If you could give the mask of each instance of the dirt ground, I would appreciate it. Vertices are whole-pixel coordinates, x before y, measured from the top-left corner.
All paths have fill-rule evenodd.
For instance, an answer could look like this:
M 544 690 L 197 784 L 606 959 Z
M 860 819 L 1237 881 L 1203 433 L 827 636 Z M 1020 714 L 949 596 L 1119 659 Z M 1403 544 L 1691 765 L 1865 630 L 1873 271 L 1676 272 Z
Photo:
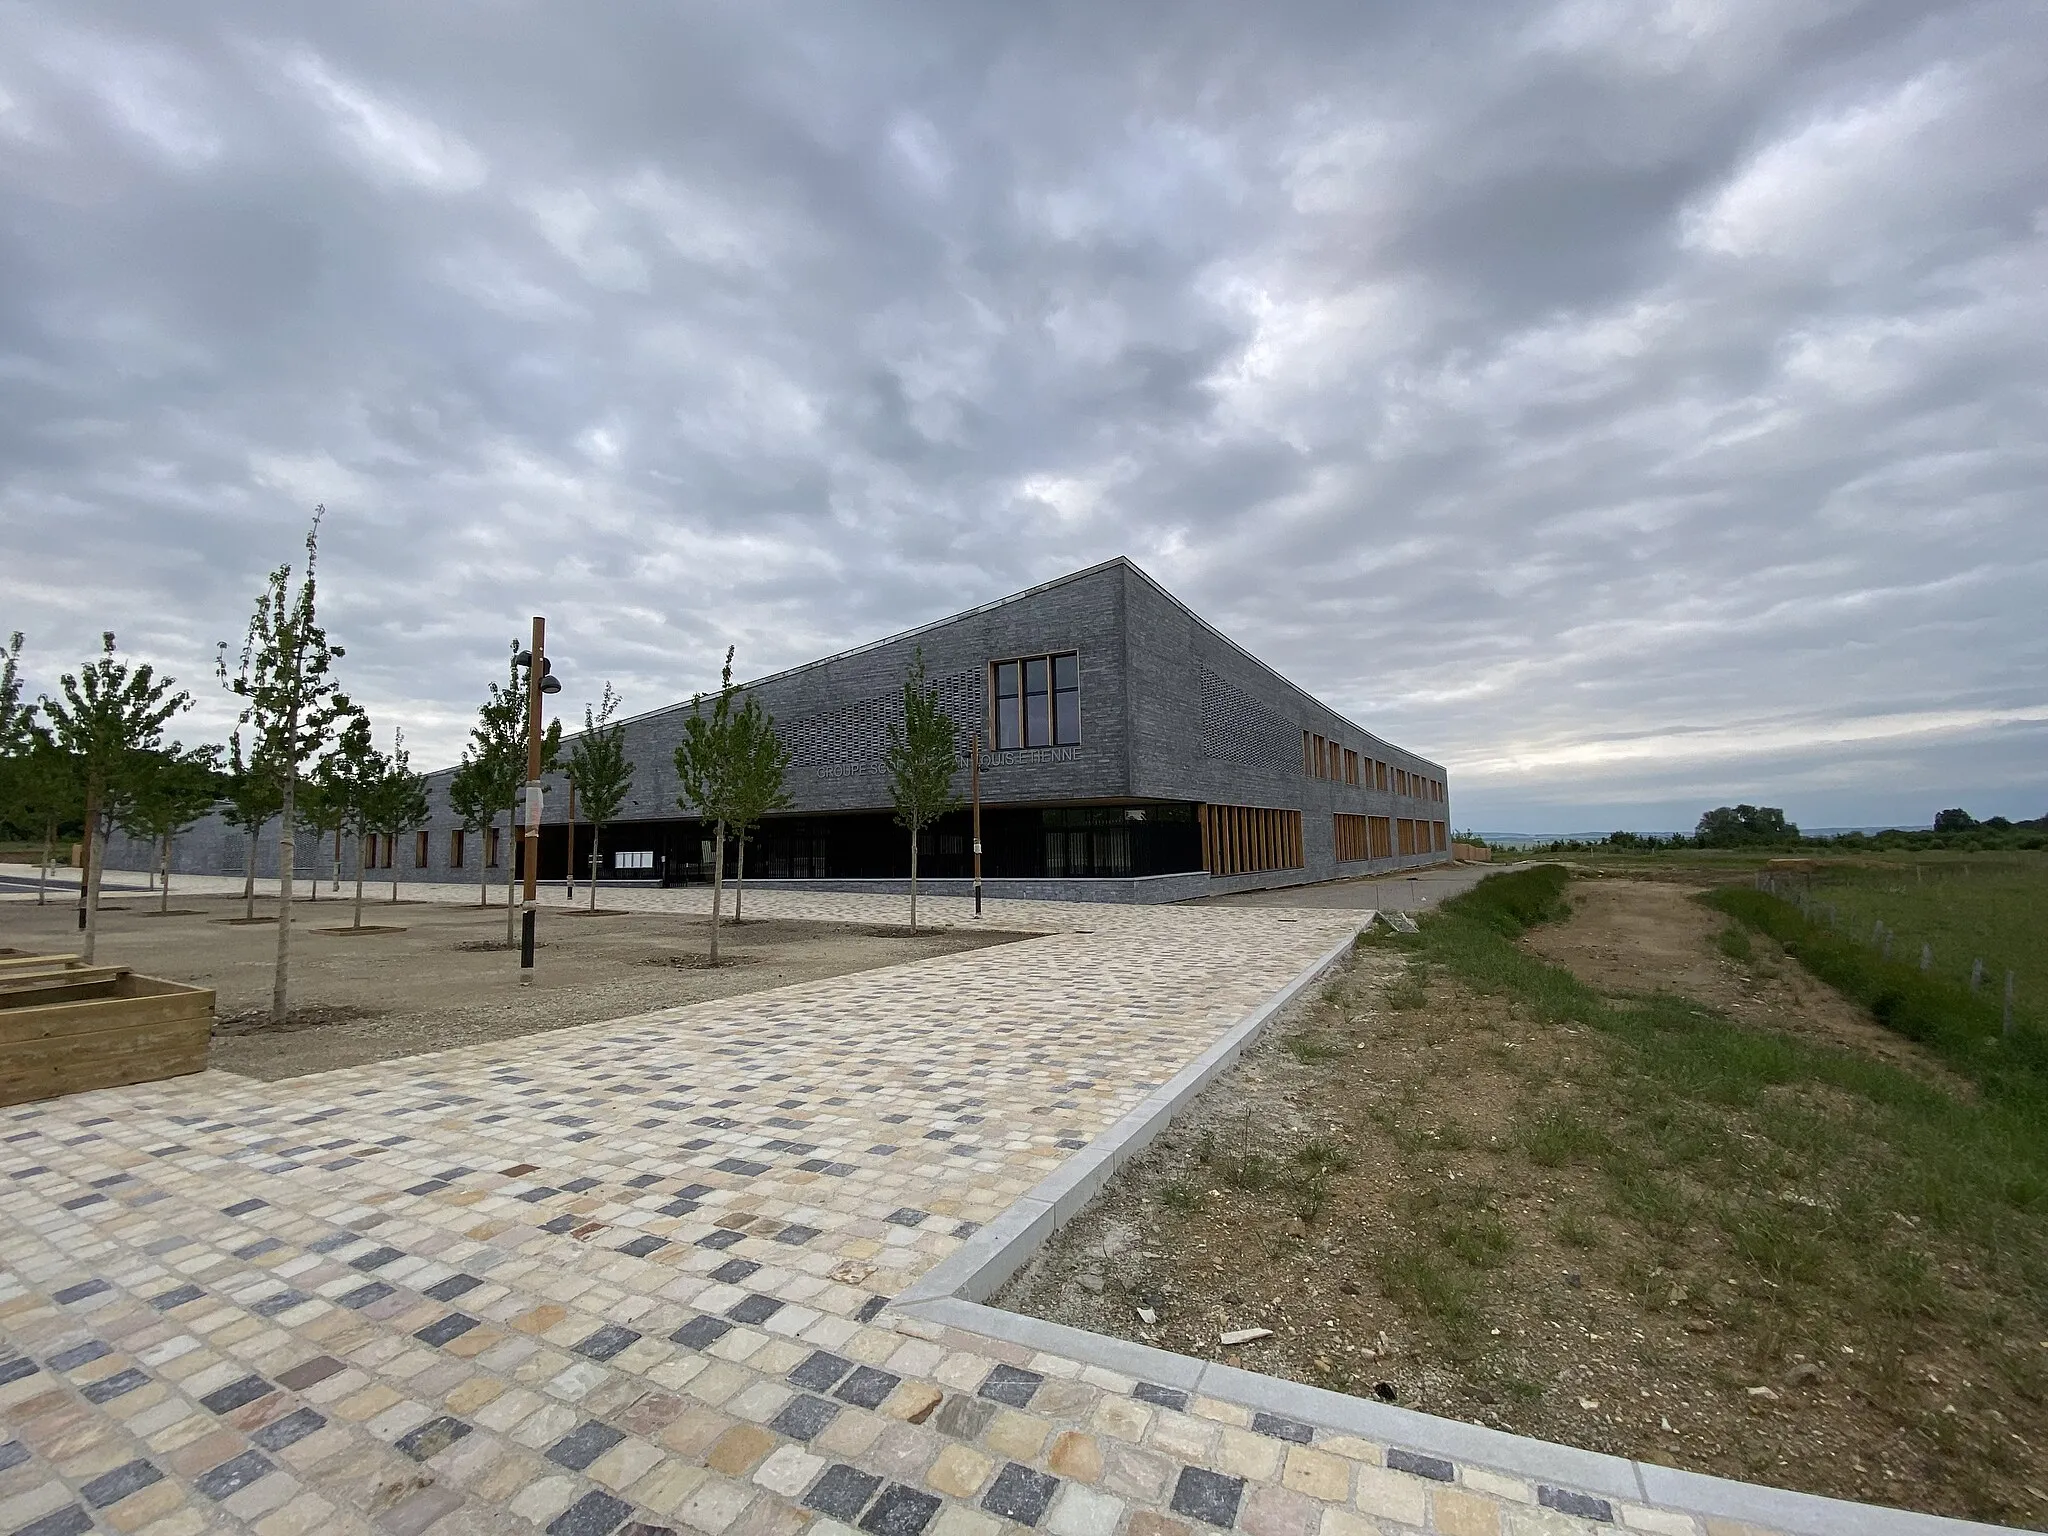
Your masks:
M 214 987 L 218 994 L 211 1066 L 268 1080 L 515 1037 L 890 965 L 1031 936 L 1010 932 L 945 928 L 919 933 L 829 923 L 751 920 L 721 930 L 721 966 L 708 969 L 708 923 L 703 917 L 663 914 L 564 915 L 562 907 L 543 908 L 533 984 L 519 986 L 517 952 L 505 950 L 505 908 L 366 901 L 363 933 L 347 933 L 351 907 L 345 899 L 296 902 L 293 941 L 293 1019 L 279 1031 L 267 1021 L 277 932 L 272 921 L 243 925 L 240 899 L 179 896 L 174 886 L 172 915 L 157 916 L 154 896 L 128 895 L 101 907 L 98 959 L 153 975 Z M 77 948 L 75 904 L 0 903 L 0 946 L 71 953 Z
M 1579 1025 L 1551 1025 L 1436 973 L 1421 986 L 1400 951 L 1365 946 L 1321 995 L 1303 999 L 993 1301 L 998 1306 L 1188 1354 L 1594 1450 L 1846 1498 L 2031 1524 L 2048 1518 L 2048 1336 L 2026 1307 L 2007 1312 L 1955 1253 L 1902 1226 L 1898 1244 L 1924 1249 L 1966 1303 L 1942 1321 L 1877 1315 L 1802 1290 L 1796 1306 L 1703 1215 L 1714 1190 L 1660 1185 L 1686 1204 L 1647 1219 L 1615 1163 L 1547 1154 L 1539 1105 L 1612 1105 L 1614 1043 Z M 1875 1053 L 1932 1078 L 1948 1076 L 1777 956 L 1739 961 L 1716 946 L 1722 925 L 1677 888 L 1617 881 L 1573 884 L 1574 917 L 1532 935 L 1531 946 L 1609 993 L 1678 989 L 1760 1029 L 1784 1029 Z M 1763 1142 L 1735 1112 L 1677 1104 L 1659 1118 L 1679 1129 Z M 1823 1203 L 1803 1191 L 1793 1157 L 1781 1207 L 1795 1227 Z M 1783 1113 L 1821 1115 L 1842 1107 L 1786 1098 Z M 1272 1336 L 1228 1349 L 1219 1335 L 1251 1327 Z

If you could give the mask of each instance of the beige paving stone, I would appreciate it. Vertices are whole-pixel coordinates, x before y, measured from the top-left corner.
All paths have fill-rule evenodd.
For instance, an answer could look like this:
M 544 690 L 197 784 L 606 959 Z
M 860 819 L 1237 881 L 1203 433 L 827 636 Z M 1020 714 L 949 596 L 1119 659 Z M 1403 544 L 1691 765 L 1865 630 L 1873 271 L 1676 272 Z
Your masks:
M 1504 1536 L 1601 1536 L 1614 1530 L 1612 1525 L 1582 1520 L 1547 1508 L 1504 1504 L 1502 1508 Z
M 1105 1395 L 1097 1403 L 1091 1416 L 1091 1425 L 1102 1434 L 1134 1443 L 1143 1440 L 1152 1420 L 1152 1410 L 1146 1405 L 1129 1398 Z
M 1465 1487 L 1472 1491 L 1498 1500 L 1527 1504 L 1537 1503 L 1533 1487 L 1524 1480 L 1474 1466 L 1462 1466 L 1460 1470 L 1460 1480 Z
M 1139 1511 L 1132 1514 L 1127 1536 L 1189 1536 L 1190 1527 L 1184 1522 L 1149 1511 Z M 1350 1532 L 1341 1536 L 1351 1536 Z
M 1226 1473 L 1255 1481 L 1269 1480 L 1278 1477 L 1284 1448 L 1282 1443 L 1270 1437 L 1243 1430 L 1227 1427 L 1221 1430 L 1217 1447 L 1212 1457 L 1213 1465 Z
M 1297 1445 L 1287 1449 L 1282 1469 L 1281 1484 L 1291 1490 L 1328 1503 L 1342 1503 L 1349 1497 L 1352 1466 L 1342 1458 Z
M 139 1530 L 153 1521 L 167 1516 L 186 1502 L 185 1490 L 175 1482 L 163 1481 L 139 1491 L 98 1512 L 96 1518 L 115 1531 L 127 1533 Z
M 1070 1483 L 1061 1489 L 1047 1516 L 1046 1527 L 1055 1536 L 1114 1536 L 1126 1510 L 1123 1502 L 1111 1495 L 1089 1487 Z
M 1047 1455 L 1047 1468 L 1061 1477 L 1093 1484 L 1101 1478 L 1103 1467 L 1102 1447 L 1093 1437 L 1081 1432 L 1068 1430 L 1057 1434 Z
M 614 1490 L 621 1490 L 630 1485 L 664 1458 L 661 1449 L 643 1440 L 630 1436 L 606 1452 L 590 1465 L 586 1474 L 591 1480 Z
M 709 1475 L 706 1469 L 675 1457 L 666 1457 L 625 1491 L 634 1503 L 659 1515 L 670 1515 Z
M 955 1498 L 966 1499 L 977 1495 L 995 1469 L 996 1462 L 969 1446 L 955 1442 L 944 1448 L 925 1474 L 925 1481 L 934 1489 Z
M 1425 1521 L 1427 1486 L 1423 1479 L 1382 1468 L 1360 1467 L 1355 1474 L 1354 1504 L 1361 1512 L 1420 1527 Z
M 1331 1506 L 1323 1510 L 1319 1528 L 1319 1536 L 1383 1536 L 1393 1527 L 1384 1526 L 1377 1520 L 1343 1507 Z
M 1617 1520 L 1626 1528 L 1654 1533 L 1658 1536 L 1699 1536 L 1701 1528 L 1699 1522 L 1689 1514 L 1625 1502 L 1616 1505 Z
M 1044 1420 L 1020 1411 L 1006 1409 L 996 1414 L 982 1434 L 982 1443 L 991 1451 L 1004 1458 L 1024 1462 L 1035 1461 L 1044 1447 L 1052 1427 Z
M 754 1471 L 752 1480 L 760 1486 L 787 1497 L 795 1497 L 810 1485 L 827 1464 L 823 1458 L 791 1444 L 784 1444 L 771 1453 Z
M 1501 1523 L 1499 1502 L 1483 1496 L 1447 1488 L 1431 1490 L 1429 1498 L 1431 1529 L 1449 1536 L 1499 1536 Z
M 728 1430 L 711 1448 L 706 1457 L 706 1465 L 716 1472 L 735 1478 L 747 1476 L 776 1444 L 776 1438 L 767 1431 L 751 1424 L 739 1424 Z
M 543 1476 L 529 1484 L 512 1497 L 506 1506 L 510 1513 L 536 1524 L 546 1524 L 572 1504 L 582 1491 L 576 1480 L 564 1475 Z
M 722 1476 L 710 1475 L 675 1509 L 675 1515 L 688 1526 L 709 1536 L 721 1536 L 740 1516 L 758 1494 L 752 1486 Z

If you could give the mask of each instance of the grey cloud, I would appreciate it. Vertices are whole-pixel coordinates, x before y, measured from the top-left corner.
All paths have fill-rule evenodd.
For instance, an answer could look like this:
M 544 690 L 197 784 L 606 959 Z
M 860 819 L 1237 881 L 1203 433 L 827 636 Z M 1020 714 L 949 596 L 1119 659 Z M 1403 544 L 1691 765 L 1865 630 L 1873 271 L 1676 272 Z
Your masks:
M 2037 12 L 2024 4 L 1732 4 L 1716 11 L 1571 1 L 1459 11 L 1349 5 L 697 7 L 10 6 L 0 24 L 0 624 L 27 628 L 45 684 L 108 623 L 199 690 L 213 639 L 236 635 L 264 568 L 293 555 L 311 502 L 330 504 L 325 589 L 356 687 L 431 760 L 450 756 L 508 638 L 544 607 L 573 700 L 609 676 L 647 708 L 710 682 L 726 642 L 765 672 L 1126 551 L 1257 652 L 1374 727 L 1452 764 L 1461 821 L 1574 823 L 1578 809 L 1667 825 L 1699 797 L 1783 798 L 1808 822 L 1919 816 L 1946 802 L 2038 815 L 2048 528 L 2040 509 L 2047 132 Z

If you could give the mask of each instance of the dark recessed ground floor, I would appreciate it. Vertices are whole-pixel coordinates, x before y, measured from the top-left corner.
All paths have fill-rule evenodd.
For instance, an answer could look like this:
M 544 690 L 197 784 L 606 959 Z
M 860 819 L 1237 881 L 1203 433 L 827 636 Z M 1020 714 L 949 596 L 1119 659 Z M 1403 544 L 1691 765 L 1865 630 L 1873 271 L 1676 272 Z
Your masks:
M 1137 878 L 1204 871 L 1203 842 L 1194 804 L 1154 802 L 1137 804 L 984 808 L 982 812 L 983 875 L 990 879 Z M 748 836 L 744 862 L 749 878 L 792 880 L 903 879 L 910 874 L 909 836 L 888 811 L 826 815 L 781 815 L 766 819 Z M 612 823 L 597 840 L 599 878 L 674 885 L 710 879 L 712 828 L 696 819 Z M 919 835 L 919 874 L 937 879 L 972 875 L 971 813 L 963 810 L 942 818 Z M 568 874 L 569 829 L 561 824 L 542 825 L 538 876 L 558 880 Z M 583 824 L 575 827 L 576 874 L 588 877 L 595 829 Z M 727 869 L 737 865 L 739 845 L 728 838 Z

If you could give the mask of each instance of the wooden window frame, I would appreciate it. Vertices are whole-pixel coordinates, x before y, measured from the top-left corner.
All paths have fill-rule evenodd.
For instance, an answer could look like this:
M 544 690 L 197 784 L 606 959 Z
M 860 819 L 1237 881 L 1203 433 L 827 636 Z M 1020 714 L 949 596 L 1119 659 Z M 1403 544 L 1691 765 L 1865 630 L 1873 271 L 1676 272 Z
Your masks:
M 464 868 L 466 852 L 466 828 L 451 829 L 449 847 L 449 866 L 451 870 Z
M 494 824 L 486 828 L 484 855 L 484 869 L 494 869 L 501 867 L 502 851 L 500 829 Z
M 415 838 L 415 851 L 414 868 L 421 870 L 429 866 L 431 855 L 431 833 L 426 830 L 417 830 Z
M 1030 750 L 1083 744 L 1081 684 L 1078 649 L 991 660 L 987 665 L 986 682 L 988 705 L 987 740 L 995 751 Z M 1026 710 L 1028 665 L 1041 662 L 1045 664 L 1047 681 L 1045 712 L 1046 741 L 1034 743 L 1030 740 L 1032 723 Z M 1004 668 L 1015 668 L 1017 685 L 1018 741 L 1010 746 L 1002 744 L 1000 687 Z M 1061 740 L 1059 734 L 1060 699 L 1070 693 L 1074 701 L 1073 739 Z M 1073 662 L 1074 683 L 1070 689 L 1059 686 L 1059 663 L 1065 659 Z
M 1198 810 L 1204 865 L 1213 878 L 1305 868 L 1300 810 L 1204 804 Z

